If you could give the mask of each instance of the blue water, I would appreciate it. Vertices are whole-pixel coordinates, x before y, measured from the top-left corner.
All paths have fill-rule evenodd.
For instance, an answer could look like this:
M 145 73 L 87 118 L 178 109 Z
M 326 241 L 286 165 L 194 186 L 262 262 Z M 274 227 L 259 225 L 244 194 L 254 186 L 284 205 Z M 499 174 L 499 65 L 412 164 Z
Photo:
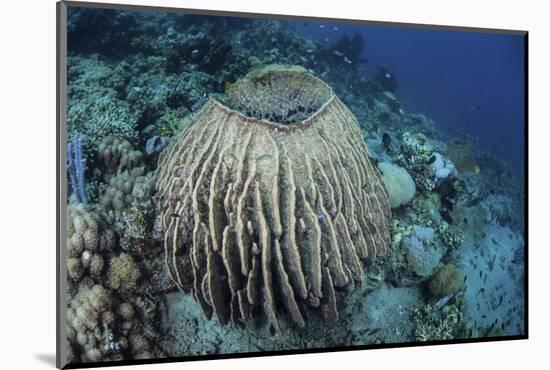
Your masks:
M 332 24 L 308 21 L 294 23 L 298 30 L 315 40 L 334 46 L 344 34 L 350 37 L 359 33 L 363 39 L 362 56 L 368 60 L 365 74 L 373 73 L 378 65 L 382 65 L 394 74 L 399 84 L 395 94 L 403 105 L 412 112 L 421 112 L 434 119 L 437 125 L 451 136 L 470 135 L 479 142 L 479 149 L 491 153 L 516 165 L 522 165 L 524 160 L 524 118 L 525 114 L 524 97 L 525 92 L 524 65 L 524 37 L 520 35 L 411 28 L 393 26 Z

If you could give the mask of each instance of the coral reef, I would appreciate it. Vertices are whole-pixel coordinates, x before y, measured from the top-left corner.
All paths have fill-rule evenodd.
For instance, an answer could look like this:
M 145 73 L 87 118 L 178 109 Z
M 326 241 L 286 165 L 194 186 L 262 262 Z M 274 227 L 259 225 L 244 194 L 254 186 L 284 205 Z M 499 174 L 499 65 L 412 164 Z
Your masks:
M 67 334 L 69 351 L 71 355 L 68 359 L 68 363 L 79 362 L 117 361 L 129 358 L 149 358 L 153 356 L 162 357 L 163 355 L 156 347 L 151 345 L 149 340 L 143 335 L 144 325 L 136 316 L 134 306 L 128 302 L 121 303 L 117 306 L 113 291 L 108 290 L 99 284 L 86 283 L 81 285 L 77 293 L 69 302 L 67 313 Z
M 106 136 L 101 142 L 98 147 L 98 157 L 105 167 L 107 173 L 113 173 L 123 171 L 137 167 L 142 163 L 142 154 L 139 150 L 135 150 L 132 144 L 127 140 L 119 138 L 115 136 Z
M 436 179 L 443 180 L 447 178 L 455 171 L 455 167 L 453 163 L 442 156 L 440 153 L 434 152 L 428 161 L 433 161 L 430 165 Z
M 130 170 L 126 170 L 114 176 L 110 179 L 109 184 L 104 193 L 100 196 L 99 203 L 103 210 L 108 214 L 115 218 L 119 218 L 122 217 L 124 211 L 131 206 L 134 200 L 133 190 L 139 178 L 144 175 L 144 167 L 138 167 Z
M 405 169 L 387 162 L 377 164 L 382 173 L 384 184 L 388 192 L 389 200 L 391 208 L 398 208 L 403 205 L 409 203 L 414 197 L 416 192 L 416 188 L 413 180 Z
M 415 184 L 423 190 L 432 191 L 435 189 L 436 185 L 433 172 L 429 162 L 434 149 L 428 142 L 428 140 L 423 133 L 412 134 L 407 131 L 402 134 L 402 143 L 400 148 L 400 152 L 397 157 L 398 163 L 406 169 L 414 180 Z
M 261 116 L 282 118 L 288 125 L 247 117 L 213 100 L 208 101 L 193 121 L 162 154 L 157 173 L 158 200 L 165 232 L 166 259 L 170 272 L 178 286 L 186 291 L 190 289 L 208 317 L 215 313 L 221 324 L 230 321 L 239 323 L 256 315 L 261 306 L 271 326 L 277 329 L 281 308 L 299 326 L 305 326 L 305 310 L 321 310 L 329 320 L 337 318 L 336 302 L 341 294 L 334 288 L 350 289 L 363 278 L 363 259 L 384 255 L 389 238 L 388 225 L 390 209 L 380 174 L 368 157 L 354 117 L 326 84 L 298 67 L 271 66 L 251 74 L 234 88 L 231 99 L 250 104 L 245 112 Z M 248 78 L 252 81 L 270 79 L 271 88 L 248 91 Z M 284 103 L 271 114 L 266 113 L 279 90 Z M 313 94 L 314 98 L 289 99 L 289 86 L 297 89 L 294 94 Z M 295 111 L 312 113 L 306 120 L 293 123 Z M 314 112 L 320 97 L 326 99 L 321 109 Z
M 524 182 L 519 171 L 487 152 L 468 134 L 452 139 L 458 130 L 443 131 L 441 123 L 413 110 L 422 106 L 403 102 L 396 73 L 380 65 L 371 77 L 360 37 L 330 30 L 331 42 L 309 40 L 283 21 L 90 9 L 69 8 L 68 100 L 69 176 L 72 194 L 68 202 L 67 269 L 68 340 L 67 359 L 72 363 L 162 357 L 159 347 L 170 356 L 181 356 L 351 345 L 523 334 L 524 231 Z M 378 172 L 375 163 L 408 173 L 399 202 Z M 456 288 L 461 281 L 450 266 L 467 277 L 465 289 Z M 303 66 L 290 68 L 269 67 L 273 64 Z M 74 317 L 89 317 L 89 327 Z M 157 185 L 163 189 L 152 203 Z M 390 222 L 388 203 L 395 207 Z M 384 184 L 390 200 L 383 200 Z M 337 326 L 325 323 L 338 317 Z M 79 182 L 75 164 L 81 164 Z M 321 124 L 327 118 L 335 127 Z

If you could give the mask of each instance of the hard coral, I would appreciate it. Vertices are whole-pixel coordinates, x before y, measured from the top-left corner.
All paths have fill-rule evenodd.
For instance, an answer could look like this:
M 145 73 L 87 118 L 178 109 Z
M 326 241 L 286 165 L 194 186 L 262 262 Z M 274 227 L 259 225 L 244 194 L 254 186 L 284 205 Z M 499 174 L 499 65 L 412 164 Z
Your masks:
M 139 150 L 135 150 L 132 144 L 127 140 L 113 136 L 108 136 L 102 140 L 98 147 L 98 156 L 109 173 L 116 173 L 121 172 L 127 169 L 131 169 L 140 165 L 142 161 L 142 154 Z
M 430 243 L 433 238 L 433 229 L 429 228 L 416 227 L 411 235 L 403 238 L 402 243 L 403 248 L 404 248 L 407 261 L 407 266 L 409 271 L 414 273 L 419 276 L 424 277 L 430 276 L 444 254 L 437 248 Z
M 414 197 L 416 192 L 416 188 L 413 180 L 405 169 L 387 162 L 377 164 L 379 168 L 382 171 L 384 184 L 388 192 L 390 205 L 391 208 L 397 208 L 410 202 Z
M 230 108 L 212 99 L 206 103 L 193 120 L 162 154 L 156 175 L 158 192 L 157 197 L 165 233 L 166 262 L 171 276 L 181 289 L 190 290 L 209 318 L 214 312 L 221 323 L 232 321 L 238 323 L 255 317 L 263 310 L 271 326 L 277 329 L 279 317 L 283 310 L 298 326 L 305 326 L 306 310 L 325 312 L 326 318 L 337 319 L 336 302 L 341 295 L 338 290 L 351 290 L 363 277 L 363 259 L 385 254 L 389 239 L 388 224 L 390 209 L 379 171 L 370 161 L 354 116 L 325 83 L 298 67 L 270 67 L 254 72 L 234 87 L 229 100 Z
M 134 199 L 132 192 L 137 179 L 144 174 L 144 167 L 137 167 L 130 170 L 126 170 L 112 177 L 109 182 L 109 185 L 104 193 L 99 200 L 100 205 L 105 212 L 115 218 L 120 218 L 125 210 L 131 205 Z
M 465 286 L 463 274 L 452 264 L 449 264 L 438 267 L 429 282 L 428 287 L 431 294 L 437 298 L 441 298 L 451 294 L 455 294 L 463 290 Z
M 126 253 L 122 253 L 117 257 L 112 257 L 108 273 L 109 286 L 113 289 L 118 290 L 124 293 L 132 290 L 136 288 L 137 282 L 141 276 L 138 266 L 132 257 Z

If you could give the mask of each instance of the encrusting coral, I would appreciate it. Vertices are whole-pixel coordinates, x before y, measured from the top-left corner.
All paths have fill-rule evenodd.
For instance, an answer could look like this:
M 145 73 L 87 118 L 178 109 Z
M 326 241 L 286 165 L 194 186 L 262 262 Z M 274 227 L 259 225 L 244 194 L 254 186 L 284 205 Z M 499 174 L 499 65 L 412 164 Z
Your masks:
M 231 88 L 226 105 L 210 98 L 192 121 L 162 153 L 156 175 L 157 195 L 165 237 L 166 264 L 173 279 L 182 290 L 191 290 L 208 318 L 214 313 L 222 324 L 231 321 L 237 323 L 256 317 L 263 310 L 272 328 L 277 330 L 281 307 L 298 326 L 304 327 L 307 310 L 322 311 L 327 319 L 337 319 L 336 302 L 362 280 L 364 259 L 385 255 L 389 239 L 388 222 L 390 215 L 388 198 L 378 170 L 369 158 L 355 117 L 326 84 L 300 67 L 268 66 L 250 73 Z

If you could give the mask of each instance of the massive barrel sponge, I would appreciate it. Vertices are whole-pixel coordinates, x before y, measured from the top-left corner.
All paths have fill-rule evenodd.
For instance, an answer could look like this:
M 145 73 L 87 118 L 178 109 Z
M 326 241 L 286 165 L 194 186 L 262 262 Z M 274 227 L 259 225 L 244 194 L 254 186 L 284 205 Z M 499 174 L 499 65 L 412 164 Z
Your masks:
M 156 174 L 157 200 L 162 216 L 167 268 L 174 281 L 184 291 L 191 290 L 208 318 L 214 313 L 222 325 L 231 320 L 236 323 L 254 318 L 264 312 L 271 326 L 277 330 L 279 317 L 284 314 L 301 327 L 305 326 L 307 311 L 320 311 L 328 319 L 338 319 L 336 304 L 362 279 L 365 259 L 385 254 L 389 238 L 388 223 L 390 212 L 387 195 L 378 170 L 370 160 L 354 116 L 326 84 L 300 67 L 268 66 L 250 73 L 232 87 L 223 104 L 210 98 L 182 133 L 163 151 Z

